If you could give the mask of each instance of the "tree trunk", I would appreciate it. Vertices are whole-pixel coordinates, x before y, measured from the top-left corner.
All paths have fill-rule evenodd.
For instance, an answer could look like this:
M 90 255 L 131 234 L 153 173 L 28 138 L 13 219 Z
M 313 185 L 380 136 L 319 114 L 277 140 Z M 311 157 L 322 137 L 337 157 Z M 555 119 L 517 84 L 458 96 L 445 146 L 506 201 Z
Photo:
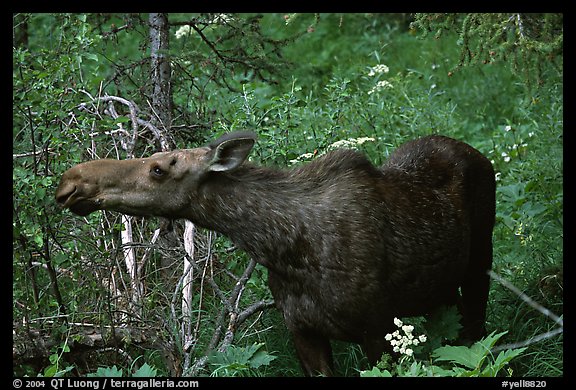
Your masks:
M 168 133 L 171 126 L 172 116 L 171 75 L 171 70 L 168 52 L 169 48 L 169 25 L 167 15 L 162 13 L 149 13 L 150 33 L 151 72 L 152 92 L 152 101 L 153 117 L 152 122 L 159 128 Z

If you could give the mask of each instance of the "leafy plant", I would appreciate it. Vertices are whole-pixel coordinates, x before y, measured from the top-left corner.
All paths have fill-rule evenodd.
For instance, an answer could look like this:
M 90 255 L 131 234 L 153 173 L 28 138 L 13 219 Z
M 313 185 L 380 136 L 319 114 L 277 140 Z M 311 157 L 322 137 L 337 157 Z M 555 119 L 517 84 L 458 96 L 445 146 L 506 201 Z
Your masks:
M 115 364 L 114 366 L 110 367 L 99 367 L 95 373 L 91 373 L 87 374 L 87 377 L 122 377 L 123 375 L 123 370 L 117 368 Z
M 361 371 L 360 377 L 421 376 L 477 377 L 495 377 L 505 368 L 511 360 L 521 355 L 527 348 L 508 349 L 500 352 L 496 357 L 491 352 L 497 342 L 507 331 L 496 334 L 494 331 L 486 337 L 470 346 L 445 346 L 435 349 L 431 356 L 432 364 L 417 360 L 407 355 L 403 355 L 391 371 L 378 365 L 367 371 Z
M 49 360 L 51 364 L 45 368 L 42 374 L 45 377 L 60 377 L 65 375 L 69 372 L 73 370 L 76 366 L 67 364 L 63 358 L 64 354 L 70 352 L 70 349 L 67 342 L 64 342 L 63 344 L 57 347 L 53 347 L 52 350 L 53 353 L 49 356 Z
M 123 369 L 118 369 L 115 365 L 111 367 L 99 367 L 95 373 L 90 373 L 86 375 L 89 377 L 121 377 L 125 376 L 138 377 L 157 377 L 157 369 L 154 367 L 147 364 L 149 363 L 144 363 L 141 367 L 127 375 L 124 376 Z
M 210 376 L 245 376 L 255 374 L 257 369 L 263 366 L 268 366 L 276 357 L 268 353 L 264 348 L 264 343 L 256 343 L 247 347 L 239 347 L 232 345 L 228 347 L 225 351 L 215 351 L 210 355 L 208 360 L 210 365 L 214 367 Z

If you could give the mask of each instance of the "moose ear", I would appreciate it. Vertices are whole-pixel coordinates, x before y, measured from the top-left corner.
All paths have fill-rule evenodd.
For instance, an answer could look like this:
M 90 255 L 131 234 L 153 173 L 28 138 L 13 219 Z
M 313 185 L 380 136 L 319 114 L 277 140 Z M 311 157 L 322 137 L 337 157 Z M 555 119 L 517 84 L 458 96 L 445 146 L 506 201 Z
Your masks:
M 256 139 L 255 134 L 248 132 L 239 132 L 225 135 L 212 142 L 208 147 L 211 149 L 207 157 L 209 162 L 208 165 L 208 170 L 220 172 L 233 170 L 240 166 L 246 159 L 255 143 Z

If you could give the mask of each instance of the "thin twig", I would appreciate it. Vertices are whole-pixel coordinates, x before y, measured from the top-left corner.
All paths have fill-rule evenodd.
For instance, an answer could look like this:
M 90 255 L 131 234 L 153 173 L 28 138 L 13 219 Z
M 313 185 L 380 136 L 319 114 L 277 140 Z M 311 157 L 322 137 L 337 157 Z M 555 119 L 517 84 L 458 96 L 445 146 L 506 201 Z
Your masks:
M 219 59 L 225 63 L 227 59 L 223 56 L 213 44 L 203 33 L 194 23 L 190 23 L 189 26 L 196 31 L 196 32 L 200 37 L 210 48 L 216 55 Z

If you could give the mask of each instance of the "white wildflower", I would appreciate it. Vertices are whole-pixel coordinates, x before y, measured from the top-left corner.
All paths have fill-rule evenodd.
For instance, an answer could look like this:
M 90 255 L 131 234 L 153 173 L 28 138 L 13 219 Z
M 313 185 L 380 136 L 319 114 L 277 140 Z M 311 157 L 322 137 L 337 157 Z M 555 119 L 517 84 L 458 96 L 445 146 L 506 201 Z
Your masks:
M 389 67 L 383 64 L 379 64 L 375 66 L 370 68 L 369 74 L 367 75 L 371 77 L 374 76 L 378 74 L 387 73 L 389 72 Z
M 404 325 L 403 327 L 402 325 L 402 330 L 407 334 L 411 333 L 414 329 L 415 328 L 411 325 Z
M 509 125 L 505 126 L 504 130 L 507 132 L 511 131 L 512 129 L 513 128 Z
M 413 356 L 414 352 L 412 348 L 409 348 L 411 345 L 416 346 L 426 341 L 426 335 L 421 335 L 416 338 L 412 333 L 415 327 L 411 325 L 404 325 L 402 321 L 398 318 L 394 318 L 394 323 L 398 328 L 402 330 L 403 336 L 398 329 L 392 333 L 385 335 L 385 340 L 389 341 L 391 346 L 393 347 L 393 351 L 402 354 L 409 356 Z
M 366 142 L 374 142 L 375 140 L 374 138 L 370 137 L 361 137 L 356 139 L 356 143 L 360 145 Z
M 393 88 L 393 84 L 386 80 L 382 80 L 377 83 L 377 85 L 381 88 Z
M 330 149 L 345 148 L 353 148 L 355 143 L 349 140 L 338 140 L 330 145 L 329 148 Z
M 310 160 L 316 155 L 313 153 L 304 153 L 296 158 L 289 161 L 291 164 L 295 164 L 304 161 Z
M 393 86 L 389 81 L 385 80 L 379 80 L 376 85 L 369 91 L 368 92 L 369 96 L 371 94 L 382 90 L 385 89 L 393 88 Z
M 175 33 L 176 39 L 179 39 L 186 35 L 190 35 L 192 30 L 190 25 L 182 25 Z
M 357 146 L 369 141 L 371 142 L 375 141 L 375 139 L 370 137 L 361 137 L 359 138 L 351 138 L 337 141 L 328 146 L 327 150 L 331 150 L 340 148 L 344 148 L 357 149 Z
M 500 181 L 501 179 L 501 172 L 497 172 L 495 175 L 495 181 Z

